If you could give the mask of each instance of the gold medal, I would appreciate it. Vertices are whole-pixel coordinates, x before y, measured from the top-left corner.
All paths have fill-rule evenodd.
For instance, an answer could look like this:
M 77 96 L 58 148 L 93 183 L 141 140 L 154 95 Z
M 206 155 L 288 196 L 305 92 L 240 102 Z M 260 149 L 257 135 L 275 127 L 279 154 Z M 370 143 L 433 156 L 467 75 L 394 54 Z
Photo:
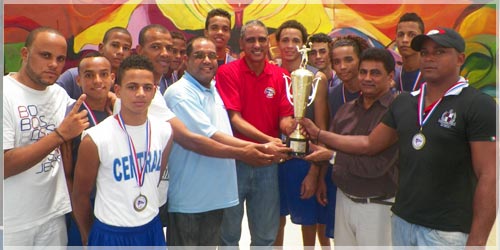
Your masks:
M 420 133 L 415 134 L 412 139 L 412 145 L 414 149 L 418 150 L 422 149 L 425 145 L 426 141 L 426 139 L 423 133 L 419 132 Z

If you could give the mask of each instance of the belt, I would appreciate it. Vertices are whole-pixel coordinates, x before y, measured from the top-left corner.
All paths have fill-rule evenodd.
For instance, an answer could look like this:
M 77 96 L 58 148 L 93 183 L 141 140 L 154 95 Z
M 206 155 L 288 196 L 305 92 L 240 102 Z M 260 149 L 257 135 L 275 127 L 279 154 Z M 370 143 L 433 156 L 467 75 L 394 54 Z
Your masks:
M 394 205 L 394 202 L 388 201 L 385 200 L 389 199 L 393 197 L 382 196 L 365 198 L 357 197 L 349 195 L 344 192 L 344 195 L 356 203 L 368 204 L 372 203 L 384 205 L 390 205 L 390 206 Z

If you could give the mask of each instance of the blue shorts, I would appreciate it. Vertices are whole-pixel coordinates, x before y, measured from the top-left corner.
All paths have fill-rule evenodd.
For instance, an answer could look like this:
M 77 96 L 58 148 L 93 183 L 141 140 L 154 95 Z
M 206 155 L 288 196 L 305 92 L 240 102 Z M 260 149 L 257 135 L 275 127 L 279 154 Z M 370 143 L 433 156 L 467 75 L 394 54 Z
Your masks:
M 161 221 L 158 215 L 153 220 L 144 225 L 135 227 L 118 227 L 105 224 L 101 222 L 96 218 L 94 218 L 94 222 L 90 231 L 88 242 L 88 246 L 166 246 L 166 243 Z M 161 250 L 165 248 L 157 248 Z
M 335 197 L 336 189 L 331 180 L 331 167 L 325 178 L 327 185 L 327 190 L 329 202 L 327 206 L 323 207 L 317 201 L 315 196 L 308 199 L 301 199 L 300 197 L 301 185 L 309 170 L 311 165 L 310 163 L 301 159 L 293 158 L 279 165 L 280 204 L 280 215 L 282 216 L 291 215 L 291 221 L 295 224 L 305 225 L 326 224 L 327 226 L 327 236 L 329 237 L 333 237 L 333 225 L 334 216 L 335 198 L 331 198 L 331 193 Z M 328 233 L 331 230 L 331 234 Z

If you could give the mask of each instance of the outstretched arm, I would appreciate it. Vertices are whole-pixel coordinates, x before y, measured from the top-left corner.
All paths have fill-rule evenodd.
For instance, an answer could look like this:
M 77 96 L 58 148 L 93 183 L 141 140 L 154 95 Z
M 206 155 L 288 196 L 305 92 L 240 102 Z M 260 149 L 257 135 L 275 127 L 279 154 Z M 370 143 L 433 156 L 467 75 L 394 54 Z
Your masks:
M 393 144 L 398 140 L 397 131 L 383 123 L 379 123 L 368 136 L 352 135 L 341 135 L 331 132 L 320 130 L 311 120 L 304 118 L 298 122 L 305 127 L 304 128 L 307 133 L 312 140 L 317 140 L 318 142 L 323 143 L 331 148 L 351 154 L 374 155 L 379 153 Z

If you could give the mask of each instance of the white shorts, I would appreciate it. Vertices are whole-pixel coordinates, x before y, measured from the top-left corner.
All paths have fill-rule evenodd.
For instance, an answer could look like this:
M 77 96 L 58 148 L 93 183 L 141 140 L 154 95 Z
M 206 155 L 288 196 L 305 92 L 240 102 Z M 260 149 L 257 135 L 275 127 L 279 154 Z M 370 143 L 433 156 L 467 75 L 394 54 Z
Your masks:
M 52 219 L 47 222 L 43 224 L 38 226 L 34 226 L 28 229 L 21 231 L 13 232 L 9 232 L 4 229 L 4 246 L 67 246 L 67 235 L 65 217 L 66 216 L 62 215 Z

